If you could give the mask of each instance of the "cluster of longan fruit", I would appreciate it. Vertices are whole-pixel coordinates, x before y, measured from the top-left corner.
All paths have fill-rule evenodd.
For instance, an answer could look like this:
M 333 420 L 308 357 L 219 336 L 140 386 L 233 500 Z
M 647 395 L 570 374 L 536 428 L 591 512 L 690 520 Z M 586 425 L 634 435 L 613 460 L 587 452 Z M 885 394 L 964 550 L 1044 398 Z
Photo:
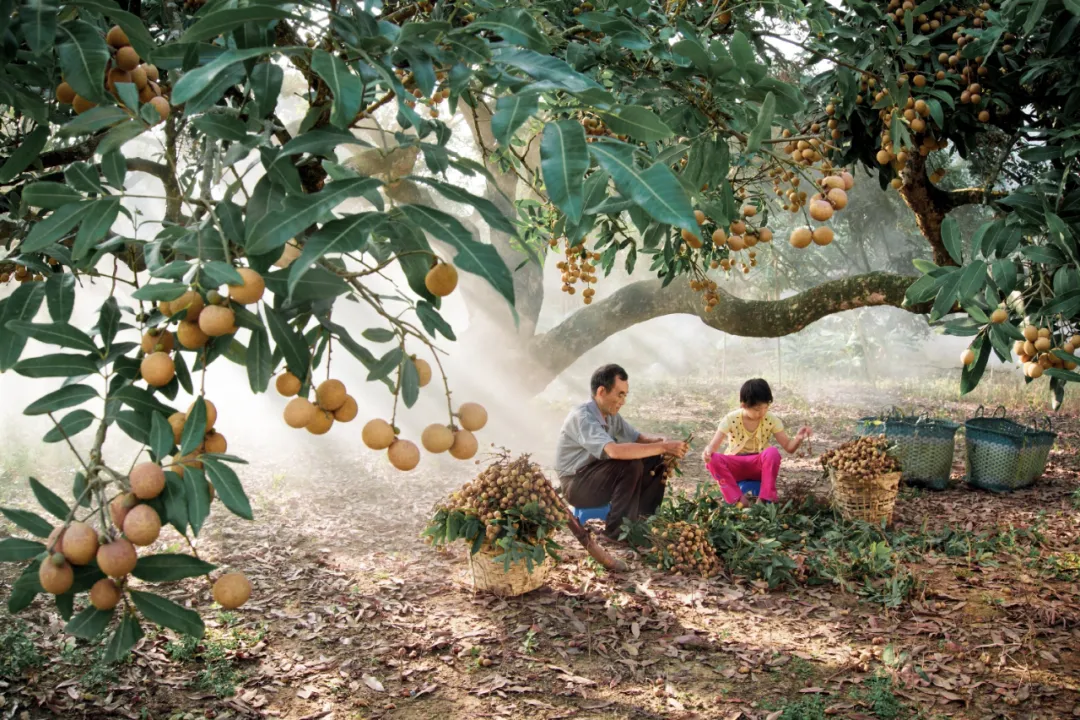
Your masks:
M 652 535 L 656 555 L 661 566 L 677 575 L 690 575 L 708 578 L 721 570 L 721 563 L 704 530 L 700 527 L 684 521 L 674 521 L 653 528 Z
M 411 93 L 411 97 L 405 99 L 405 104 L 411 108 L 415 108 L 418 103 L 428 107 L 430 117 L 435 118 L 439 116 L 438 104 L 450 98 L 451 91 L 446 81 L 448 75 L 444 72 L 437 72 L 436 80 L 442 83 L 441 87 L 435 89 L 430 97 L 425 97 L 424 92 L 415 85 L 415 79 L 413 74 L 406 70 L 398 68 L 394 71 L 406 89 Z
M 487 410 L 476 402 L 467 402 L 462 404 L 454 415 L 457 420 L 457 426 L 434 423 L 425 428 L 421 436 L 421 443 L 427 451 L 436 454 L 447 452 L 456 459 L 463 460 L 472 459 L 478 450 L 478 442 L 474 434 L 487 424 Z M 377 418 L 369 421 L 362 430 L 362 442 L 372 450 L 387 450 L 389 462 L 398 470 L 409 471 L 416 467 L 420 460 L 420 450 L 412 441 L 400 438 L 397 430 L 390 422 Z
M 1035 380 L 1043 376 L 1045 370 L 1052 368 L 1060 368 L 1071 371 L 1076 369 L 1078 363 L 1063 359 L 1054 353 L 1055 348 L 1053 331 L 1047 327 L 1038 327 L 1032 323 L 1021 328 L 1026 340 L 1015 342 L 1013 348 L 1023 366 L 1024 375 Z M 1080 345 L 1080 335 L 1073 335 L 1055 349 L 1072 356 Z M 967 360 L 966 353 L 963 359 Z
M 490 465 L 472 481 L 467 483 L 459 490 L 452 493 L 446 506 L 449 511 L 458 510 L 466 514 L 478 517 L 487 527 L 488 540 L 492 540 L 499 531 L 498 521 L 503 520 L 508 510 L 520 510 L 530 503 L 536 503 L 545 522 L 549 525 L 558 525 L 565 520 L 565 509 L 555 490 L 538 465 L 529 461 L 528 456 L 523 456 L 509 462 L 502 459 Z M 530 528 L 524 528 L 524 535 L 528 536 Z
M 773 234 L 769 228 L 762 226 L 754 229 L 747 221 L 757 215 L 758 209 L 756 205 L 747 203 L 742 208 L 740 218 L 731 222 L 728 227 L 730 234 L 726 234 L 723 228 L 716 226 L 711 235 L 702 229 L 702 234 L 710 238 L 717 252 L 726 248 L 729 252 L 726 257 L 713 257 L 709 264 L 712 269 L 722 268 L 726 272 L 738 266 L 744 274 L 757 265 L 757 252 L 749 249 L 746 261 L 735 262 L 730 253 L 739 252 L 752 248 L 760 242 L 771 242 Z M 691 280 L 691 288 L 704 294 L 706 312 L 710 312 L 719 302 L 715 283 L 707 279 Z M 700 249 L 704 246 L 703 241 L 692 232 L 684 228 L 680 233 L 685 248 Z M 711 222 L 702 210 L 695 210 L 695 218 L 700 228 Z M 746 191 L 740 189 L 740 194 L 744 196 Z
M 174 300 L 158 302 L 157 308 L 165 322 L 147 330 L 142 339 L 142 349 L 145 354 L 140 365 L 141 376 L 150 386 L 161 387 L 168 384 L 175 376 L 175 365 L 171 354 L 177 341 L 184 349 L 197 350 L 205 347 L 211 338 L 234 334 L 237 330 L 234 310 L 228 305 L 232 302 L 245 305 L 259 302 L 265 291 L 265 281 L 258 272 L 250 268 L 237 268 L 242 284 L 229 285 L 227 298 L 214 289 L 204 293 L 193 287 Z M 175 335 L 167 328 L 173 321 L 177 322 Z
M 586 251 L 583 241 L 572 247 L 567 240 L 565 244 L 565 259 L 556 263 L 556 268 L 562 272 L 562 291 L 572 296 L 576 291 L 576 284 L 580 283 L 585 286 L 582 292 L 583 302 L 587 305 L 591 303 L 595 293 L 595 288 L 591 287 L 597 280 L 595 263 L 600 260 L 600 253 Z M 549 243 L 552 247 L 556 247 L 559 241 L 553 237 Z
M 822 466 L 839 474 L 859 479 L 871 479 L 889 473 L 901 471 L 899 460 L 891 453 L 892 445 L 884 435 L 868 435 L 843 444 L 822 454 L 819 460 Z
M 106 74 L 103 79 L 104 87 L 118 100 L 122 101 L 115 85 L 123 83 L 133 83 L 138 91 L 140 102 L 152 105 L 162 121 L 168 118 L 170 111 L 167 88 L 160 86 L 160 75 L 156 66 L 142 62 L 137 52 L 130 44 L 125 32 L 118 26 L 113 26 L 105 37 L 112 55 L 106 67 Z M 57 101 L 62 104 L 70 104 L 76 113 L 80 114 L 94 107 L 95 103 L 76 94 L 73 88 L 66 82 L 61 82 L 56 91 Z
M 847 191 L 853 187 L 855 181 L 848 171 L 832 174 L 827 174 L 819 180 L 820 190 L 811 197 L 807 208 L 811 218 L 820 222 L 825 222 L 831 219 L 836 211 L 844 210 L 848 203 Z M 789 238 L 791 245 L 802 250 L 812 243 L 822 246 L 830 244 L 834 238 L 833 230 L 824 224 L 815 228 L 804 226 L 795 228 Z
M 39 569 L 39 581 L 44 591 L 56 595 L 67 593 L 74 584 L 74 566 L 86 566 L 93 560 L 106 577 L 97 581 L 89 590 L 89 602 L 98 610 L 111 611 L 119 604 L 130 573 L 134 570 L 138 560 L 137 547 L 147 547 L 158 539 L 162 526 L 161 518 L 155 509 L 146 502 L 157 497 L 165 490 L 166 478 L 163 468 L 155 462 L 143 462 L 134 466 L 126 480 L 125 492 L 116 496 L 108 505 L 111 526 L 98 531 L 91 525 L 98 513 L 93 512 L 83 521 L 72 521 L 54 529 L 46 541 L 47 555 Z M 241 572 L 222 575 L 215 583 L 213 589 L 214 598 L 226 609 L 235 609 L 247 601 L 251 592 L 251 584 Z
M 33 282 L 40 282 L 44 280 L 44 276 L 39 273 L 33 273 L 26 267 L 22 265 L 12 264 L 0 266 L 0 284 L 8 282 L 12 280 L 22 283 Z
M 587 113 L 582 116 L 581 124 L 584 129 L 587 136 L 587 142 L 593 142 L 598 138 L 606 136 L 614 137 L 622 141 L 629 141 L 630 137 L 624 134 L 619 135 L 612 133 L 601 117 Z
M 189 454 L 185 456 L 176 455 L 172 460 L 173 465 L 180 468 L 180 472 L 186 467 L 202 470 L 203 464 L 198 458 L 204 453 L 217 454 L 223 454 L 227 452 L 228 445 L 225 436 L 215 429 L 218 414 L 215 405 L 209 400 L 204 397 L 205 411 L 205 425 L 202 443 Z M 186 413 L 176 412 L 169 416 L 168 422 L 172 430 L 175 443 L 179 446 L 181 442 L 184 426 L 194 408 L 194 402 L 188 409 Z M 210 485 L 211 498 L 214 494 L 214 487 Z
M 284 409 L 283 415 L 285 423 L 295 429 L 303 428 L 313 435 L 322 435 L 328 432 L 335 422 L 349 423 L 358 416 L 358 405 L 355 399 L 347 393 L 346 387 L 342 381 L 335 379 L 327 379 L 315 388 L 316 402 L 312 403 L 307 397 L 297 396 L 302 387 L 302 381 L 292 372 L 286 371 L 277 377 L 275 384 L 277 391 L 284 397 L 292 397 Z M 427 369 L 428 379 L 430 379 L 430 369 Z

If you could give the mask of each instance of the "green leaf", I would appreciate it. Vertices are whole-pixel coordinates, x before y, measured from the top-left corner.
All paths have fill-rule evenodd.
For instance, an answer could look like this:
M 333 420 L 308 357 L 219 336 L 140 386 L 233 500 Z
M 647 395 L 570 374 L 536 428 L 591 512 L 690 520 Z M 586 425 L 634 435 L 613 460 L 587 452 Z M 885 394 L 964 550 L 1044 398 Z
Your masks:
M 330 128 L 321 128 L 308 131 L 291 139 L 282 146 L 276 163 L 281 162 L 287 162 L 290 156 L 308 153 L 334 158 L 336 148 L 342 145 L 355 145 L 370 146 L 370 144 L 347 131 Z
M 144 636 L 138 620 L 133 612 L 125 612 L 119 625 L 107 643 L 104 655 L 104 661 L 111 663 L 117 662 L 125 658 L 130 651 Z
M 35 478 L 29 476 L 29 483 L 34 494 L 40 505 L 49 513 L 62 521 L 66 521 L 71 511 L 67 504 L 55 493 Z
M 273 370 L 273 358 L 266 329 L 252 329 L 246 359 L 246 367 L 251 390 L 256 393 L 266 392 Z
M 304 382 L 308 376 L 310 361 L 309 346 L 301 334 L 292 328 L 276 310 L 266 306 L 267 324 L 276 344 L 281 350 L 289 370 Z
M 151 449 L 158 460 L 165 458 L 172 450 L 175 444 L 173 431 L 170 425 L 162 413 L 154 412 L 151 416 L 150 445 Z
M 962 272 L 957 271 L 950 274 L 943 279 L 935 301 L 931 310 L 930 319 L 932 323 L 950 312 L 956 301 L 957 293 L 961 278 Z
M 147 417 L 143 414 L 128 410 L 120 410 L 112 414 L 111 418 L 124 433 L 140 444 L 149 444 L 149 433 L 148 429 L 149 421 Z
M 44 0 L 28 0 L 25 6 L 19 10 L 19 16 L 22 21 L 22 32 L 25 39 L 32 52 L 36 55 L 42 55 L 51 51 L 54 46 L 57 27 L 58 9 L 56 5 Z
M 57 48 L 60 66 L 65 80 L 80 96 L 99 104 L 106 104 L 109 99 L 104 89 L 103 81 L 110 56 L 109 50 L 101 33 L 93 26 L 80 20 L 62 23 L 58 28 L 59 34 L 63 41 Z
M 8 601 L 8 611 L 12 614 L 17 613 L 31 605 L 37 594 L 44 592 L 38 577 L 41 560 L 34 560 L 22 572 L 12 585 Z
M 1043 264 L 1053 267 L 1059 266 L 1064 263 L 1064 258 L 1060 252 L 1054 248 L 1035 245 L 1030 245 L 1023 248 L 1021 252 L 1031 262 Z
M 26 377 L 36 378 L 49 377 L 70 377 L 88 375 L 97 373 L 97 367 L 94 361 L 86 356 L 79 355 L 56 353 L 32 358 L 18 362 L 13 366 L 16 372 Z
M 115 296 L 109 296 L 102 304 L 99 315 L 98 329 L 107 353 L 110 349 L 113 341 L 119 328 L 120 320 L 120 312 L 118 302 Z
M 45 284 L 46 288 L 46 296 L 50 317 L 57 322 L 67 322 L 70 318 L 73 310 L 75 299 L 75 276 L 71 273 L 54 273 L 48 277 Z
M 420 389 L 418 369 L 411 357 L 404 357 L 401 370 L 402 374 L 401 382 L 402 392 L 402 398 L 406 406 L 410 408 L 414 405 L 418 398 Z
M 205 630 L 203 621 L 197 612 L 185 608 L 161 596 L 146 592 L 130 590 L 130 595 L 136 606 L 146 619 L 158 625 L 163 626 L 198 639 L 202 638 Z
M 1080 0 L 1064 0 L 1064 6 L 1075 16 L 1080 16 Z
M 180 534 L 187 535 L 188 507 L 184 481 L 176 472 L 170 470 L 165 472 L 166 484 L 161 496 L 167 520 Z
M 28 167 L 37 159 L 50 136 L 49 126 L 39 126 L 24 137 L 19 145 L 11 154 L 0 168 L 0 184 L 6 184 Z
M 255 222 L 248 232 L 245 246 L 249 254 L 265 254 L 280 248 L 290 239 L 322 219 L 324 215 L 346 200 L 363 195 L 382 185 L 381 181 L 374 178 L 357 178 L 330 182 L 321 192 L 300 196 L 288 196 L 283 209 L 270 212 Z
M 218 77 L 238 63 L 264 55 L 269 55 L 281 50 L 269 47 L 240 50 L 227 50 L 210 62 L 186 73 L 175 83 L 170 100 L 173 105 L 183 104 L 197 96 L 218 79 Z
M 183 473 L 184 487 L 184 493 L 187 499 L 188 521 L 190 523 L 193 534 L 197 536 L 203 525 L 210 511 L 210 504 L 209 485 L 204 475 L 203 471 L 186 466 Z
M 590 151 L 600 164 L 611 176 L 619 190 L 660 223 L 684 228 L 700 234 L 700 230 L 695 218 L 691 204 L 678 180 L 666 165 L 654 164 L 643 171 L 635 166 L 632 148 L 622 143 L 602 140 L 590 145 Z
M 147 582 L 170 582 L 205 575 L 216 569 L 216 566 L 192 556 L 184 554 L 169 554 L 164 553 L 140 557 L 135 568 L 131 573 L 134 577 Z
M 107 611 L 100 610 L 90 605 L 69 621 L 65 627 L 65 633 L 87 640 L 93 640 L 99 637 L 107 628 L 111 622 L 115 612 L 115 608 Z
M 105 154 L 118 151 L 128 142 L 143 134 L 149 128 L 147 124 L 140 120 L 133 119 L 112 128 L 98 146 L 98 152 Z
M 180 455 L 185 456 L 190 455 L 202 443 L 207 430 L 207 420 L 205 398 L 200 394 L 196 399 L 191 410 L 188 414 L 183 427 L 181 438 Z
M 976 260 L 963 269 L 957 292 L 957 299 L 962 304 L 966 303 L 985 287 L 987 275 L 987 264 L 981 260 Z
M 68 413 L 62 420 L 40 439 L 46 443 L 63 443 L 65 434 L 68 438 L 74 437 L 92 425 L 96 419 L 90 410 L 76 410 Z
M 995 283 L 1002 294 L 1008 294 L 1015 290 L 1017 281 L 1017 270 L 1016 265 L 1013 260 L 1007 259 L 1000 259 L 992 263 L 991 268 L 991 274 Z
M 749 68 L 756 64 L 756 58 L 752 48 L 745 34 L 736 29 L 732 34 L 729 44 L 729 50 L 737 68 L 746 76 Z
M 590 166 L 590 161 L 584 129 L 578 122 L 567 120 L 545 125 L 540 148 L 543 179 L 550 200 L 576 225 L 580 221 L 584 203 L 584 175 Z
M 65 184 L 47 181 L 42 181 L 29 184 L 23 191 L 22 200 L 29 206 L 47 209 L 58 209 L 66 205 L 84 200 L 84 196 L 79 192 Z
M 332 271 L 323 267 L 315 266 L 306 272 L 294 288 L 290 302 L 297 303 L 312 302 L 336 297 L 349 291 L 350 287 L 345 280 Z M 267 289 L 274 295 L 281 297 L 288 297 L 288 291 L 287 284 L 291 268 L 268 273 L 264 277 Z
M 436 337 L 436 332 L 440 333 L 449 340 L 453 341 L 457 340 L 451 327 L 431 304 L 422 300 L 416 305 L 416 313 L 427 333 L 432 337 Z
M 401 366 L 402 359 L 404 355 L 400 347 L 395 347 L 378 360 L 373 364 L 367 377 L 367 381 L 378 380 L 386 377 L 393 371 Z
M 905 293 L 904 306 L 911 306 L 920 304 L 928 301 L 934 297 L 938 288 L 940 282 L 939 278 L 931 275 L 923 275 L 908 287 Z
M 0 512 L 13 523 L 23 529 L 38 537 L 47 538 L 54 527 L 38 515 L 32 512 L 19 509 L 0 507 Z
M 492 59 L 495 63 L 507 65 L 523 71 L 537 80 L 547 81 L 571 93 L 584 93 L 597 90 L 603 91 L 603 87 L 590 78 L 576 71 L 564 61 L 552 56 L 524 49 L 501 47 L 492 51 Z
M 370 328 L 361 333 L 364 338 L 372 342 L 379 343 L 384 343 L 389 342 L 395 339 L 398 336 L 393 332 L 384 328 Z
M 228 509 L 236 515 L 249 520 L 254 519 L 249 501 L 237 475 L 228 465 L 208 457 L 203 457 L 205 471 L 217 492 L 218 496 Z
M 170 301 L 178 298 L 190 289 L 186 283 L 172 282 L 157 282 L 142 287 L 133 292 L 131 296 L 134 300 L 157 301 Z
M 126 385 L 110 393 L 109 399 L 121 402 L 141 414 L 160 414 L 169 415 L 173 414 L 173 409 L 159 400 L 157 396 L 146 389 L 133 385 Z
M 57 130 L 57 135 L 61 137 L 72 137 L 82 135 L 94 134 L 104 129 L 113 127 L 121 123 L 130 121 L 131 115 L 124 110 L 114 105 L 103 105 L 91 109 L 80 115 L 74 117 Z
M 21 538 L 11 537 L 0 539 L 0 562 L 15 562 L 27 560 L 35 557 L 47 549 L 45 545 L 41 543 Z
M 491 121 L 492 134 L 500 144 L 505 147 L 509 146 L 516 130 L 529 118 L 538 112 L 539 93 L 529 92 L 526 87 L 514 94 L 501 97 L 496 101 L 496 111 Z
M 202 17 L 188 29 L 178 41 L 182 44 L 195 43 L 212 39 L 231 31 L 249 22 L 264 24 L 269 21 L 290 17 L 288 11 L 280 7 L 267 4 L 228 9 L 217 9 Z
M 27 283 L 19 285 L 0 307 L 0 331 L 4 328 L 9 321 L 29 321 L 37 312 L 45 295 L 45 286 L 41 283 Z M 15 365 L 27 341 L 27 337 L 11 332 L 0 332 L 0 372 L 6 371 Z
M 485 14 L 470 24 L 470 30 L 489 30 L 502 37 L 505 41 L 543 53 L 549 53 L 550 47 L 544 33 L 530 13 L 520 8 L 508 8 Z
M 239 119 L 221 114 L 206 114 L 194 119 L 192 123 L 200 132 L 212 138 L 233 141 L 243 141 L 247 136 L 246 126 Z
M 962 265 L 962 239 L 957 222 L 953 217 L 947 216 L 942 223 L 941 228 L 941 233 L 943 244 L 951 258 L 959 265 Z
M 110 18 L 123 29 L 131 45 L 145 62 L 157 49 L 156 43 L 151 36 L 144 23 L 138 16 L 123 10 L 113 0 L 72 0 L 64 3 L 80 7 L 93 9 Z
M 459 269 L 480 276 L 505 298 L 510 305 L 514 306 L 514 294 L 513 279 L 509 269 L 493 245 L 485 244 L 473 240 L 470 232 L 455 218 L 431 207 L 419 205 L 405 205 L 406 215 L 418 228 L 426 230 L 438 239 L 452 246 L 458 251 L 452 263 Z
M 174 360 L 176 371 L 176 376 L 182 388 L 189 394 L 193 394 L 193 387 L 189 370 L 183 355 L 178 352 L 174 355 Z
M 50 213 L 46 218 L 36 223 L 32 227 L 20 249 L 24 253 L 38 252 L 46 248 L 59 240 L 83 220 L 89 210 L 95 205 L 95 201 L 83 201 L 77 203 L 67 204 Z
M 763 102 L 759 111 L 758 120 L 756 125 L 749 135 L 746 147 L 746 152 L 756 152 L 760 147 L 763 140 L 771 135 L 771 130 L 776 103 L 774 94 L 770 91 Z
M 667 125 L 650 109 L 642 106 L 632 105 L 617 105 L 610 111 L 598 110 L 604 121 L 614 133 L 621 135 L 625 134 L 640 142 L 652 142 L 665 139 L 674 135 L 674 131 Z M 576 125 L 580 128 L 578 124 L 571 121 L 566 121 Z
M 475 195 L 455 185 L 430 178 L 411 176 L 409 179 L 429 185 L 449 200 L 474 207 L 480 214 L 484 221 L 494 229 L 512 236 L 516 236 L 516 229 L 511 221 L 490 201 L 485 198 Z
M 333 96 L 330 121 L 336 127 L 347 128 L 355 121 L 363 102 L 364 84 L 360 77 L 351 72 L 346 64 L 338 57 L 320 49 L 315 49 L 312 56 L 311 69 L 321 77 L 329 88 Z
M 36 324 L 24 321 L 12 320 L 7 323 L 6 329 L 47 344 L 95 353 L 98 352 L 98 348 L 90 337 L 83 331 L 65 322 L 44 323 Z
M 228 263 L 220 261 L 212 261 L 203 265 L 200 270 L 202 284 L 206 287 L 218 287 L 222 285 L 238 285 L 243 284 L 243 278 L 235 267 Z
M 313 235 L 305 240 L 302 251 L 289 268 L 288 293 L 291 297 L 298 282 L 311 268 L 312 263 L 330 253 L 350 253 L 363 251 L 368 243 L 371 233 L 385 221 L 384 216 L 376 213 L 362 212 L 342 219 L 329 222 Z
M 985 336 L 980 336 L 971 347 L 976 356 L 975 361 L 971 364 L 964 367 L 961 378 L 961 394 L 967 394 L 977 386 L 983 374 L 990 355 L 991 344 L 987 342 Z
M 251 73 L 251 87 L 254 94 L 258 117 L 264 118 L 274 111 L 280 96 L 284 77 L 284 70 L 271 61 L 258 63 Z

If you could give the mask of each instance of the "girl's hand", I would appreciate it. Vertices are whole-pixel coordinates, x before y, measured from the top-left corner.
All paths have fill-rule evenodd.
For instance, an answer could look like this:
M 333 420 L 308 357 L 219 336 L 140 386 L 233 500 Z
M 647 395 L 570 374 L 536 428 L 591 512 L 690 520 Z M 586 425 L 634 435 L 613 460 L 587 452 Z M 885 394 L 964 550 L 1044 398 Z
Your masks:
M 812 429 L 807 426 L 802 426 L 797 433 L 797 439 L 804 440 L 810 437 L 812 433 Z
M 707 449 L 702 452 L 702 460 L 704 465 L 708 466 L 711 460 L 712 453 Z

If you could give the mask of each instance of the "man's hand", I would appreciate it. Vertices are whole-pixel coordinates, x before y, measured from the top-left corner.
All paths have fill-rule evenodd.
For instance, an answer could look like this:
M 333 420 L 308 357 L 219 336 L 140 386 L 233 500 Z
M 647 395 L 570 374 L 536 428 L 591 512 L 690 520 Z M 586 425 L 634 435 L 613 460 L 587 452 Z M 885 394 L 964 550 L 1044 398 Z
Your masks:
M 689 444 L 681 441 L 667 441 L 660 444 L 664 449 L 664 454 L 671 455 L 680 459 L 684 457 L 689 448 Z

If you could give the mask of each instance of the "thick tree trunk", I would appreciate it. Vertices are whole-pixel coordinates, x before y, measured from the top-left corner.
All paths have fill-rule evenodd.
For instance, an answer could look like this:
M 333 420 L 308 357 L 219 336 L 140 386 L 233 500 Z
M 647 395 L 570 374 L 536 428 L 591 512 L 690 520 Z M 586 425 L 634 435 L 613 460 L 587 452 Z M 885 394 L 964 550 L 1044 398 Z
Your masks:
M 906 290 L 916 277 L 875 272 L 827 282 L 793 296 L 778 300 L 744 300 L 719 289 L 720 303 L 709 313 L 704 312 L 702 297 L 689 288 L 686 280 L 675 280 L 664 289 L 660 280 L 640 281 L 622 288 L 604 300 L 578 310 L 553 329 L 534 338 L 528 353 L 541 370 L 528 380 L 535 389 L 541 389 L 582 355 L 616 333 L 653 318 L 674 314 L 696 314 L 705 325 L 730 334 L 751 337 L 778 337 L 797 332 L 825 316 L 861 307 L 882 306 L 902 307 Z M 924 313 L 925 307 L 903 309 Z
M 915 215 L 916 221 L 922 233 L 933 249 L 934 261 L 937 266 L 956 265 L 945 248 L 942 238 L 941 227 L 946 214 L 952 205 L 949 194 L 939 189 L 932 183 L 927 174 L 926 159 L 916 151 L 901 175 L 903 182 L 900 192 L 902 198 Z

